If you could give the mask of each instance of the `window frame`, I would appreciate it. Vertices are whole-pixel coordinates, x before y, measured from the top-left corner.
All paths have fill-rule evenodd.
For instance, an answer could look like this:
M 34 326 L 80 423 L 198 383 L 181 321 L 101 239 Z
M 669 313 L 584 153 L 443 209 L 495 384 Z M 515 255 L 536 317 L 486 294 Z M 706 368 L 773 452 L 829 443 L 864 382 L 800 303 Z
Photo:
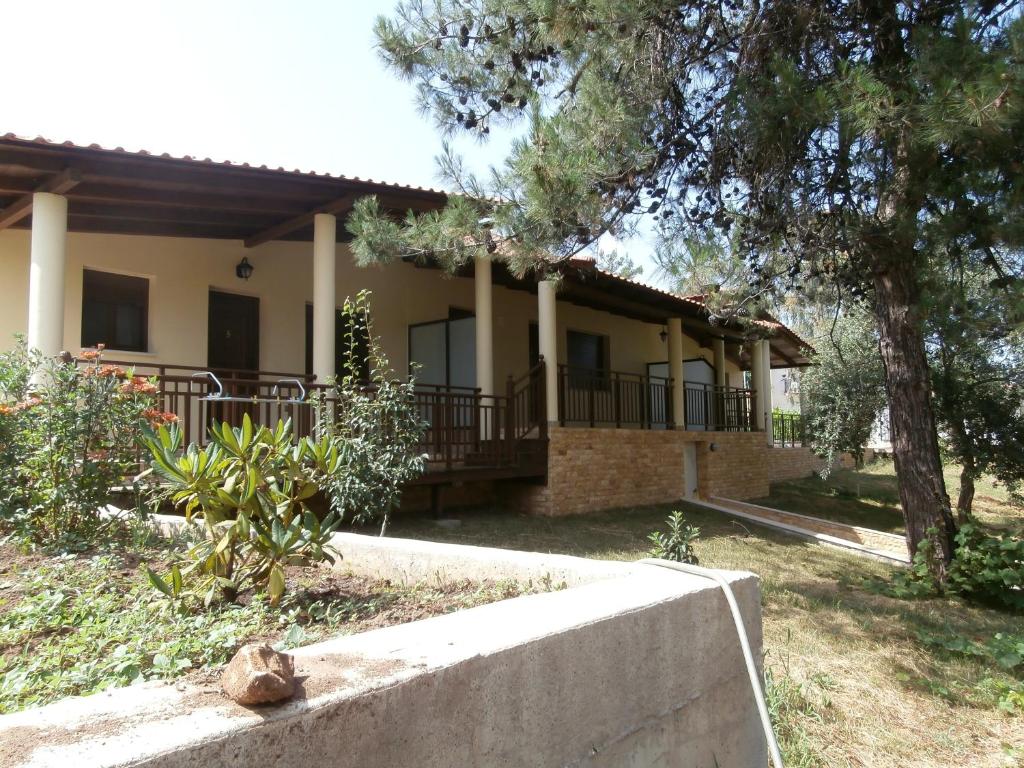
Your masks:
M 103 343 L 108 350 L 144 354 L 150 354 L 150 312 L 152 279 L 146 276 L 89 267 L 84 267 L 82 273 L 80 343 L 83 348 L 91 348 Z M 99 276 L 100 280 L 109 280 L 113 283 L 120 281 L 124 284 L 135 281 L 144 286 L 141 302 L 125 300 L 123 296 L 114 298 L 90 296 L 91 291 L 100 290 L 110 290 L 110 284 L 101 287 L 95 282 L 90 283 L 90 275 Z M 138 311 L 137 331 L 140 341 L 139 345 L 123 344 L 117 337 L 117 307 L 131 306 Z M 97 308 L 104 305 L 114 308 L 107 320 L 107 326 L 102 332 L 111 338 L 104 339 L 87 336 L 89 322 L 86 318 L 91 316 L 94 324 L 97 314 Z M 131 299 L 131 293 L 138 290 L 138 284 L 134 290 L 123 290 Z
M 568 371 L 568 379 L 569 387 L 575 389 L 587 389 L 591 388 L 604 389 L 610 387 L 610 335 L 570 328 L 566 332 L 566 364 Z M 598 367 L 591 368 L 586 366 L 573 365 L 572 358 L 571 341 L 574 335 L 578 337 L 590 337 L 597 340 L 598 360 Z

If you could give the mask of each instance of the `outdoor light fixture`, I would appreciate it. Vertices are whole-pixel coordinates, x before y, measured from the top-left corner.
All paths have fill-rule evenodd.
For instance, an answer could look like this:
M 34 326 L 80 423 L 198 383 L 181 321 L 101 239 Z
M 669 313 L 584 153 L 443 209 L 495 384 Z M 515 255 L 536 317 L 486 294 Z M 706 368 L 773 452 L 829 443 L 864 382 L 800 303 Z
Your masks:
M 659 337 L 662 343 L 666 342 L 668 337 L 667 327 L 663 327 L 663 328 L 659 333 Z
M 236 276 L 241 279 L 248 280 L 254 271 L 254 267 L 249 263 L 247 257 L 243 257 L 241 261 L 236 266 Z
M 711 442 L 708 447 L 709 451 L 714 452 L 718 450 L 718 448 L 717 443 Z

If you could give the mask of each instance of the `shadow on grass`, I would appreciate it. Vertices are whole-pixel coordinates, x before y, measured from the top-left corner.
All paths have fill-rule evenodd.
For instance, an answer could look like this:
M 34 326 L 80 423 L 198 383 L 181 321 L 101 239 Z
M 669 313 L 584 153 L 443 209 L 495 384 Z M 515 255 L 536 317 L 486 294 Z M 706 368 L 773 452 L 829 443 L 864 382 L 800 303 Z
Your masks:
M 806 541 L 746 522 L 741 523 L 726 515 L 684 503 L 632 508 L 573 516 L 551 518 L 484 509 L 467 509 L 453 515 L 460 522 L 455 527 L 441 526 L 427 514 L 407 514 L 397 517 L 388 531 L 391 536 L 443 542 L 620 560 L 637 559 L 648 556 L 651 546 L 648 536 L 656 530 L 665 530 L 668 514 L 677 508 L 683 511 L 687 521 L 699 527 L 698 554 L 704 549 L 712 553 L 727 551 L 718 542 L 751 539 L 789 549 L 805 549 L 811 545 Z M 725 567 L 745 568 L 742 563 L 736 562 Z
M 873 667 L 864 673 L 895 681 L 902 687 L 956 704 L 992 706 L 991 696 L 983 695 L 984 681 L 1002 673 L 982 660 L 961 658 L 920 640 L 923 634 L 960 633 L 979 638 L 1001 631 L 1011 632 L 1019 625 L 1019 617 L 969 605 L 957 599 L 908 600 L 890 597 L 869 589 L 864 580 L 890 579 L 895 567 L 734 519 L 711 510 L 681 503 L 557 518 L 547 518 L 481 509 L 458 512 L 458 527 L 440 527 L 427 515 L 402 515 L 391 528 L 392 536 L 606 559 L 632 560 L 647 556 L 651 547 L 648 537 L 653 530 L 663 530 L 670 511 L 681 508 L 688 522 L 702 529 L 695 548 L 703 566 L 752 571 L 760 576 L 766 627 L 783 628 L 788 637 L 802 636 L 805 644 L 820 633 L 831 639 L 831 654 L 855 653 Z M 809 646 L 803 651 L 816 656 L 818 649 Z
M 934 642 L 925 642 L 926 637 L 963 637 L 982 642 L 999 632 L 1008 633 L 1019 632 L 1021 618 L 1010 612 L 973 605 L 955 597 L 899 598 L 881 594 L 869 580 L 843 573 L 836 581 L 793 580 L 785 584 L 786 591 L 800 595 L 817 632 L 830 636 L 837 645 L 875 650 L 872 657 L 876 670 L 905 689 L 959 706 L 990 708 L 997 704 L 997 681 L 1012 685 L 1017 677 L 987 660 L 949 651 Z
M 818 476 L 772 484 L 770 495 L 754 502 L 788 511 L 897 534 L 905 532 L 895 475 L 879 471 L 835 470 L 825 480 Z

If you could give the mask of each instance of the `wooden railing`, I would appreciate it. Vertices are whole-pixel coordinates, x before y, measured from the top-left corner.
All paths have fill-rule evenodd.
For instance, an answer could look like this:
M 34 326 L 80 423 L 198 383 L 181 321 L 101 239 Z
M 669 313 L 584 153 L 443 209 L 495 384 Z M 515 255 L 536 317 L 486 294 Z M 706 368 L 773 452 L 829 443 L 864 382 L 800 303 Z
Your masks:
M 672 379 L 661 377 L 607 370 L 584 369 L 559 365 L 559 424 L 653 429 L 666 428 L 721 431 L 750 431 L 754 429 L 753 417 L 754 397 L 752 390 L 718 386 L 693 382 L 684 382 L 684 410 L 677 422 L 672 399 Z
M 807 445 L 807 438 L 804 420 L 800 414 L 776 412 L 772 414 L 772 421 L 773 441 L 776 445 L 784 447 L 795 447 Z
M 417 384 L 413 394 L 413 405 L 427 427 L 418 448 L 427 456 L 428 470 L 450 470 L 466 467 L 507 467 L 517 462 L 521 441 L 530 438 L 547 439 L 545 396 L 543 359 L 520 380 L 509 379 L 505 395 L 483 395 L 479 389 Z M 324 408 L 338 407 L 330 387 L 315 382 L 313 377 L 269 371 L 213 371 L 215 378 L 203 375 L 207 370 L 188 366 L 150 365 L 104 360 L 103 364 L 133 369 L 135 375 L 155 379 L 158 390 L 158 408 L 177 414 L 185 443 L 207 443 L 209 425 L 218 420 L 237 425 L 247 413 L 254 422 L 270 426 L 290 417 L 296 437 L 310 436 L 317 420 L 309 396 L 321 392 Z
M 697 382 L 684 382 L 685 406 L 685 419 L 678 428 L 713 431 L 751 431 L 755 429 L 753 418 L 755 398 L 753 390 L 713 385 Z
M 559 365 L 559 412 L 561 425 L 584 423 L 592 427 L 599 426 L 654 428 L 667 428 L 673 424 L 671 393 L 671 379 L 617 371 L 589 369 Z
M 544 360 L 518 380 L 508 379 L 504 395 L 485 395 L 478 389 L 464 390 L 436 387 L 417 387 L 414 397 L 421 416 L 427 424 L 423 447 L 427 455 L 429 469 L 450 471 L 459 468 L 512 467 L 520 461 L 520 449 L 524 440 L 531 439 L 545 440 L 547 436 L 547 420 L 544 396 Z

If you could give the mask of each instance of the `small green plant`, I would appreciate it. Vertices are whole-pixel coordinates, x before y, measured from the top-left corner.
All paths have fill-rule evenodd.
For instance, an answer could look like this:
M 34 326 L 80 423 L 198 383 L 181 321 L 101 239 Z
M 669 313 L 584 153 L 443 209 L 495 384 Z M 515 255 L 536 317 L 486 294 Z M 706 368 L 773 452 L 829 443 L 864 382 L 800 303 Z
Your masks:
M 369 292 L 362 291 L 353 299 L 346 300 L 342 311 L 349 320 L 341 355 L 343 375 L 333 382 L 334 392 L 331 396 L 320 394 L 313 399 L 318 419 L 318 434 L 327 435 L 337 442 L 341 469 L 327 478 L 325 491 L 335 512 L 355 522 L 380 522 L 382 536 L 386 533 L 391 513 L 399 506 L 403 485 L 423 474 L 426 459 L 419 448 L 426 425 L 415 404 L 415 381 L 397 381 L 372 331 Z
M 1015 610 L 1024 610 L 1024 539 L 1007 534 L 989 535 L 973 523 L 965 523 L 960 528 L 955 538 L 956 548 L 949 573 L 948 588 L 969 598 Z
M 693 548 L 693 544 L 700 535 L 700 528 L 686 523 L 683 513 L 679 511 L 673 511 L 667 520 L 668 532 L 664 533 L 656 531 L 649 534 L 648 538 L 653 544 L 651 552 L 652 557 L 694 565 L 699 564 L 697 556 Z
M 817 677 L 807 682 L 799 682 L 790 676 L 787 664 L 780 669 L 766 664 L 765 673 L 765 699 L 770 718 L 787 765 L 796 768 L 815 768 L 823 764 L 822 757 L 809 732 L 807 724 L 821 724 L 825 721 L 824 713 L 830 705 L 827 692 L 830 683 L 825 677 Z
M 188 520 L 200 519 L 206 535 L 189 550 L 186 563 L 174 566 L 166 579 L 149 570 L 152 585 L 169 597 L 178 598 L 187 593 L 201 594 L 207 607 L 219 595 L 231 602 L 246 590 L 266 591 L 272 605 L 277 606 L 285 592 L 285 565 L 295 562 L 335 562 L 329 548 L 329 538 L 341 523 L 341 516 L 332 512 L 321 519 L 306 504 L 343 467 L 338 445 L 328 436 L 293 441 L 291 422 L 279 422 L 273 431 L 264 426 L 254 427 L 247 413 L 240 428 L 221 423 L 210 428 L 210 443 L 205 449 L 192 444 L 181 454 L 181 433 L 176 424 L 160 427 L 146 437 L 155 472 L 168 483 L 166 495 L 177 507 L 182 507 Z M 194 574 L 201 577 L 195 584 L 185 584 Z
M 956 548 L 949 570 L 945 591 L 973 601 L 1016 611 L 1024 610 L 1024 539 L 1007 534 L 992 535 L 985 532 L 976 523 L 964 523 L 955 536 Z M 894 574 L 890 581 L 882 583 L 867 580 L 866 585 L 875 591 L 899 598 L 933 597 L 940 592 L 927 565 L 932 545 L 928 538 L 921 543 L 908 571 Z
M 1004 632 L 998 632 L 979 641 L 954 632 L 937 633 L 921 630 L 916 636 L 925 645 L 951 655 L 973 658 L 985 663 L 993 671 L 974 683 L 958 680 L 957 684 L 965 689 L 965 695 L 968 700 L 991 702 L 1000 709 L 1010 713 L 1024 712 L 1024 635 Z M 943 695 L 953 699 L 953 694 L 946 690 Z
M 100 515 L 112 488 L 137 473 L 141 436 L 147 424 L 161 423 L 176 418 L 155 409 L 157 389 L 154 383 L 118 366 L 102 364 L 102 348 L 82 351 L 79 361 L 67 357 L 47 359 L 18 342 L 14 349 L 0 356 L 0 503 L 0 525 L 24 544 L 69 549 L 83 549 L 116 524 Z

